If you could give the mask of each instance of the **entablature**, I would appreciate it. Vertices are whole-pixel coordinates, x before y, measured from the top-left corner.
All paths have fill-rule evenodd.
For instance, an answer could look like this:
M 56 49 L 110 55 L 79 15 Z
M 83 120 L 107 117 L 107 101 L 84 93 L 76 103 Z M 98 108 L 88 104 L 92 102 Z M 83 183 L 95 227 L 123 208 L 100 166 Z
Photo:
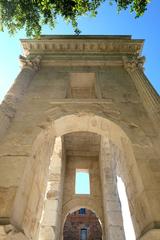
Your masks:
M 137 56 L 140 55 L 143 45 L 144 40 L 138 39 L 133 39 L 129 36 L 65 36 L 43 36 L 39 39 L 22 39 L 21 42 L 26 56 L 31 55 L 51 55 L 58 54 L 62 55 L 67 54 L 78 55 L 81 57 L 82 54 L 93 55 L 93 54 L 102 55 L 133 55 Z

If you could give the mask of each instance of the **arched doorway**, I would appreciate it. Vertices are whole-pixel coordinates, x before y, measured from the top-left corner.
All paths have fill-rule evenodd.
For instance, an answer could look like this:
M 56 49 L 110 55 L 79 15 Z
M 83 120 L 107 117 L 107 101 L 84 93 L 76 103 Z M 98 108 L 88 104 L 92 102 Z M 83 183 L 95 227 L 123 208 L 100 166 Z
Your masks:
M 68 214 L 65 221 L 63 229 L 63 240 L 102 240 L 102 228 L 100 222 L 100 221 L 94 212 L 86 208 L 80 208 L 78 210 Z
M 108 239 L 108 235 L 112 239 L 116 235 L 123 234 L 121 219 L 121 211 L 118 198 L 117 199 L 116 179 L 116 175 L 121 176 L 126 186 L 130 186 L 127 190 L 128 199 L 132 201 L 131 213 L 133 217 L 137 236 L 138 236 L 146 220 L 149 221 L 150 217 L 150 213 L 142 182 L 139 173 L 133 151 L 132 144 L 126 134 L 119 126 L 107 119 L 92 114 L 84 113 L 82 114 L 68 115 L 55 120 L 49 127 L 41 132 L 38 136 L 33 146 L 33 157 L 26 170 L 24 177 L 22 189 L 20 188 L 16 198 L 14 209 L 16 213 L 12 215 L 13 222 L 18 220 L 18 224 L 23 230 L 27 236 L 35 240 L 39 239 L 38 236 L 38 230 L 41 225 L 40 221 L 46 200 L 45 196 L 49 170 L 51 159 L 54 159 L 53 154 L 57 152 L 54 149 L 54 141 L 56 137 L 62 137 L 66 134 L 76 132 L 88 132 L 95 133 L 101 136 L 100 162 L 101 182 L 103 193 L 104 221 L 104 225 L 105 239 Z M 50 239 L 60 239 L 58 235 L 60 231 L 59 228 L 61 221 L 62 197 L 63 189 L 61 188 L 61 192 L 55 202 L 54 209 L 54 213 L 51 223 L 45 226 L 49 231 L 52 230 L 54 236 Z M 69 201 L 65 210 L 68 212 L 67 208 L 73 206 L 77 206 L 77 202 L 73 201 Z M 18 207 L 23 199 L 23 207 L 20 212 L 16 211 L 16 203 Z M 142 208 L 147 217 L 142 219 L 139 214 Z M 27 190 L 25 196 L 23 195 L 24 184 L 27 184 L 26 188 Z M 28 183 L 29 175 L 31 179 Z M 52 196 L 56 193 L 53 191 Z M 122 239 L 126 239 L 123 236 Z

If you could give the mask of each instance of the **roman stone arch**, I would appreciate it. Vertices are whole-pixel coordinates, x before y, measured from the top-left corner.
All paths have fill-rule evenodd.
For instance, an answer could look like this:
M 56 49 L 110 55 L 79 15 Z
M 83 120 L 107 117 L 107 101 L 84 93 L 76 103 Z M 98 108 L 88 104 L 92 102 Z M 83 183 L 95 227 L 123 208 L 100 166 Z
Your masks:
M 87 204 L 83 205 L 83 202 L 80 206 L 79 202 L 75 201 L 74 207 L 73 205 L 68 208 L 68 211 L 65 212 L 63 216 L 62 226 L 63 225 L 64 227 L 64 223 L 68 214 L 71 213 L 72 213 L 80 209 L 81 208 L 85 208 L 90 210 L 95 213 L 95 214 L 102 224 L 102 219 L 100 215 L 99 216 L 99 212 L 97 208 L 95 208 L 97 209 L 93 208 L 93 204 L 92 206 L 89 204 Z
M 93 200 L 88 202 L 84 201 L 80 199 L 75 199 L 67 203 L 62 212 L 61 225 L 61 230 L 60 239 L 63 240 L 63 232 L 64 224 L 66 220 L 68 214 L 71 213 L 72 213 L 80 209 L 81 208 L 85 208 L 90 210 L 95 213 L 95 214 L 100 221 L 101 226 L 102 230 L 102 234 L 104 235 L 104 221 L 103 217 L 102 212 L 98 205 L 97 206 Z
M 72 212 L 76 211 L 81 208 L 85 208 L 89 209 L 94 212 L 95 212 L 96 215 L 99 219 L 100 217 L 101 222 L 103 222 L 103 219 L 101 211 L 100 212 L 98 206 L 95 205 L 94 201 L 85 202 L 82 200 L 83 201 L 79 201 L 79 199 L 75 199 L 67 203 L 64 209 L 62 217 L 62 222 L 63 224 L 65 220 L 67 215 L 69 214 L 67 213 L 74 213 Z
M 61 137 L 65 134 L 73 132 L 91 132 L 96 133 L 102 136 L 101 143 L 100 164 L 102 187 L 103 192 L 104 216 L 105 232 L 111 236 L 114 233 L 118 223 L 116 221 L 121 218 L 121 211 L 117 197 L 115 181 L 116 181 L 114 171 L 121 176 L 127 188 L 127 193 L 129 200 L 131 212 L 132 215 L 137 236 L 139 236 L 141 230 L 146 223 L 145 221 L 151 221 L 150 208 L 148 204 L 140 174 L 138 169 L 131 142 L 124 131 L 115 123 L 103 117 L 98 116 L 91 113 L 79 113 L 65 116 L 57 119 L 50 124 L 48 128 L 41 131 L 35 141 L 33 147 L 32 158 L 26 167 L 23 179 L 15 200 L 12 218 L 13 224 L 23 230 L 28 239 L 38 239 L 38 236 L 41 222 L 40 222 L 42 214 L 49 173 L 49 167 L 52 159 L 54 159 L 54 141 L 56 137 Z M 122 226 L 118 226 L 119 230 L 117 232 L 122 230 Z M 56 232 L 56 223 L 54 226 L 54 232 Z M 60 210 L 62 206 L 58 206 Z M 148 215 L 144 218 L 146 213 Z M 107 229 L 109 225 L 110 230 Z
M 70 140 L 78 134 L 82 140 L 83 132 L 88 140 L 91 135 L 98 134 L 101 141 L 98 142 L 98 153 L 94 159 L 101 184 L 93 183 L 102 189 L 98 204 L 102 208 L 105 238 L 110 240 L 125 239 L 123 231 L 121 212 L 116 183 L 116 175 L 120 176 L 125 184 L 131 213 L 134 224 L 137 239 L 150 240 L 160 239 L 160 191 L 159 187 L 160 177 L 160 150 L 159 145 L 160 139 L 159 128 L 160 124 L 159 97 L 150 84 L 143 71 L 144 58 L 141 54 L 144 40 L 138 39 L 133 39 L 129 36 L 43 36 L 37 40 L 21 40 L 25 56 L 19 56 L 22 68 L 13 85 L 0 106 L 0 227 L 10 223 L 14 225 L 10 239 L 44 240 L 43 230 L 49 234 L 45 238 L 58 240 L 60 231 L 58 227 L 64 209 L 66 198 L 61 196 L 68 190 L 63 182 L 64 172 L 63 168 L 73 157 L 64 154 L 67 136 Z M 55 151 L 58 140 L 60 144 L 59 151 Z M 50 209 L 55 217 L 48 218 Z M 58 164 L 54 165 L 55 159 L 59 159 Z

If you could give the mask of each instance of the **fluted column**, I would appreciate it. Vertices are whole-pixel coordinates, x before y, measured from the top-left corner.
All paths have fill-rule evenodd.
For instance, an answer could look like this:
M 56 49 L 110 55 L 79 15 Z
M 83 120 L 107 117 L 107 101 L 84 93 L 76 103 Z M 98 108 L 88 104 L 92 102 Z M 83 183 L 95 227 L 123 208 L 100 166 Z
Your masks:
M 145 75 L 143 70 L 143 66 L 145 58 L 143 57 L 134 57 L 130 58 L 128 57 L 123 57 L 124 65 L 125 68 L 133 80 L 145 108 L 149 115 L 152 119 L 155 125 L 156 126 L 160 126 L 160 99 L 158 95 L 150 83 Z
M 0 106 L 0 138 L 1 140 L 5 133 L 8 128 L 10 123 L 15 116 L 16 111 L 17 109 L 17 105 L 21 100 L 31 81 L 39 68 L 40 62 L 40 57 L 38 56 L 31 60 L 28 59 L 22 56 L 20 56 L 20 61 L 22 68 L 21 72 L 20 72 L 11 88 L 8 92 Z

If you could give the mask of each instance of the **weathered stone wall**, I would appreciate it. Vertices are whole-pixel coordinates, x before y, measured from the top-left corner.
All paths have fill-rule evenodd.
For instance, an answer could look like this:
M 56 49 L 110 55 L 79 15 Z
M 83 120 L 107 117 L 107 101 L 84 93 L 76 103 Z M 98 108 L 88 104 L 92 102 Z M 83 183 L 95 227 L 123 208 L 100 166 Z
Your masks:
M 99 165 L 99 159 L 92 157 L 82 156 L 84 157 L 77 157 L 73 156 L 75 157 L 68 157 L 66 160 L 66 168 L 64 184 L 63 203 L 62 218 L 62 222 L 64 222 L 66 217 L 68 213 L 73 211 L 73 209 L 79 208 L 83 207 L 91 209 L 96 212 L 97 215 L 101 220 L 103 223 L 103 213 L 102 200 L 101 202 L 102 197 L 100 180 Z M 88 195 L 79 194 L 75 194 L 75 179 L 76 169 L 88 169 L 90 178 L 90 194 Z
M 43 51 L 40 44 L 36 49 L 36 42 L 32 43 L 33 47 L 29 49 L 31 58 L 41 54 L 41 65 L 38 72 L 32 70 L 36 66 L 32 64 L 27 71 L 22 70 L 19 81 L 16 82 L 11 92 L 14 100 L 14 109 L 12 109 L 12 101 L 7 100 L 7 107 L 3 102 L 0 108 L 1 129 L 0 162 L 0 218 L 10 218 L 12 215 L 12 222 L 20 228 L 25 229 L 21 223 L 26 221 L 23 213 L 26 212 L 28 221 L 30 221 L 33 209 L 35 209 L 34 214 L 39 218 L 41 210 L 35 208 L 37 202 L 39 201 L 42 209 L 43 192 L 40 201 L 31 185 L 38 189 L 34 181 L 38 181 L 38 174 L 42 172 L 42 182 L 46 179 L 45 175 L 48 171 L 51 154 L 53 150 L 54 141 L 54 137 L 74 131 L 92 131 L 102 135 L 105 134 L 111 139 L 119 139 L 119 148 L 130 149 L 129 153 L 124 154 L 118 169 L 121 174 L 126 176 L 128 188 L 127 194 L 132 201 L 130 203 L 130 210 L 140 219 L 136 230 L 137 238 L 142 236 L 152 229 L 160 229 L 160 192 L 159 188 L 160 172 L 159 159 L 160 159 L 158 122 L 159 116 L 159 98 L 147 85 L 147 89 L 144 88 L 146 82 L 142 74 L 137 73 L 133 74 L 132 70 L 124 67 L 124 61 L 123 56 L 129 56 L 129 61 L 130 67 L 132 57 L 136 58 L 139 53 L 141 43 L 137 39 L 137 43 L 128 38 L 112 39 L 103 39 L 103 44 L 99 44 L 97 39 L 92 45 L 92 40 L 76 40 L 76 44 L 82 43 L 86 46 L 79 49 L 79 45 L 75 45 L 74 38 L 72 41 L 73 49 L 67 50 L 64 39 L 63 38 L 64 50 L 60 47 Z M 96 77 L 95 89 L 96 93 L 96 98 L 92 99 L 78 99 L 68 98 L 67 92 L 71 75 L 75 73 L 82 73 L 93 73 Z M 87 122 L 82 124 L 83 115 L 91 117 L 98 116 L 106 120 L 109 120 L 117 125 L 123 130 L 130 140 L 131 144 L 124 140 L 121 143 L 119 130 L 111 131 L 111 125 L 101 126 L 99 120 L 96 127 L 89 127 Z M 139 185 L 139 181 L 136 182 L 137 174 L 139 174 L 144 194 L 133 199 L 130 193 L 137 194 L 131 190 L 134 185 Z M 18 206 L 14 203 L 14 199 L 20 199 L 23 198 L 23 207 L 17 212 L 18 224 L 13 217 L 12 212 L 13 206 Z M 77 122 L 71 117 L 68 124 L 67 120 L 59 121 L 60 127 L 53 121 L 68 115 L 80 116 Z M 136 167 L 128 168 L 128 163 L 133 157 L 136 162 Z M 30 191 L 35 193 L 35 203 L 29 202 Z M 9 108 L 13 112 L 12 117 L 8 119 L 7 112 Z M 23 87 L 22 80 L 27 83 L 25 86 L 25 92 L 21 91 Z M 27 211 L 29 212 L 24 211 L 27 204 L 31 204 Z M 139 69 L 133 58 L 134 67 Z M 17 189 L 21 189 L 21 193 L 17 195 Z M 36 227 L 31 226 L 33 232 L 36 231 Z M 45 189 L 46 183 L 45 183 L 40 191 Z M 150 100 L 146 106 L 147 96 Z M 145 90 L 148 95 L 142 95 Z M 51 41 L 47 39 L 46 45 Z M 16 96 L 20 96 L 16 102 Z M 21 211 L 21 218 L 18 216 Z M 128 169 L 126 173 L 123 169 Z
M 117 171 L 116 167 L 117 163 L 120 159 L 120 155 L 118 159 L 114 158 L 117 154 L 117 150 L 115 146 L 111 143 L 110 143 L 108 138 L 102 136 L 101 141 L 100 157 L 99 161 L 100 167 L 100 172 L 102 188 L 103 203 L 104 209 L 105 233 L 108 239 L 121 239 L 121 240 L 125 239 L 123 223 L 122 218 L 121 206 L 118 194 L 117 187 Z M 123 173 L 121 173 L 121 176 L 123 176 Z
M 61 137 L 57 137 L 59 138 L 56 138 L 53 152 L 51 160 L 49 167 L 49 173 L 47 183 L 47 188 L 46 188 L 44 204 L 40 222 L 39 233 L 38 239 L 42 240 L 47 238 L 50 239 L 59 239 L 59 237 L 61 229 L 61 221 L 62 221 L 61 217 L 62 213 L 63 189 L 64 182 L 65 164 L 65 154 L 64 145 L 62 142 Z

